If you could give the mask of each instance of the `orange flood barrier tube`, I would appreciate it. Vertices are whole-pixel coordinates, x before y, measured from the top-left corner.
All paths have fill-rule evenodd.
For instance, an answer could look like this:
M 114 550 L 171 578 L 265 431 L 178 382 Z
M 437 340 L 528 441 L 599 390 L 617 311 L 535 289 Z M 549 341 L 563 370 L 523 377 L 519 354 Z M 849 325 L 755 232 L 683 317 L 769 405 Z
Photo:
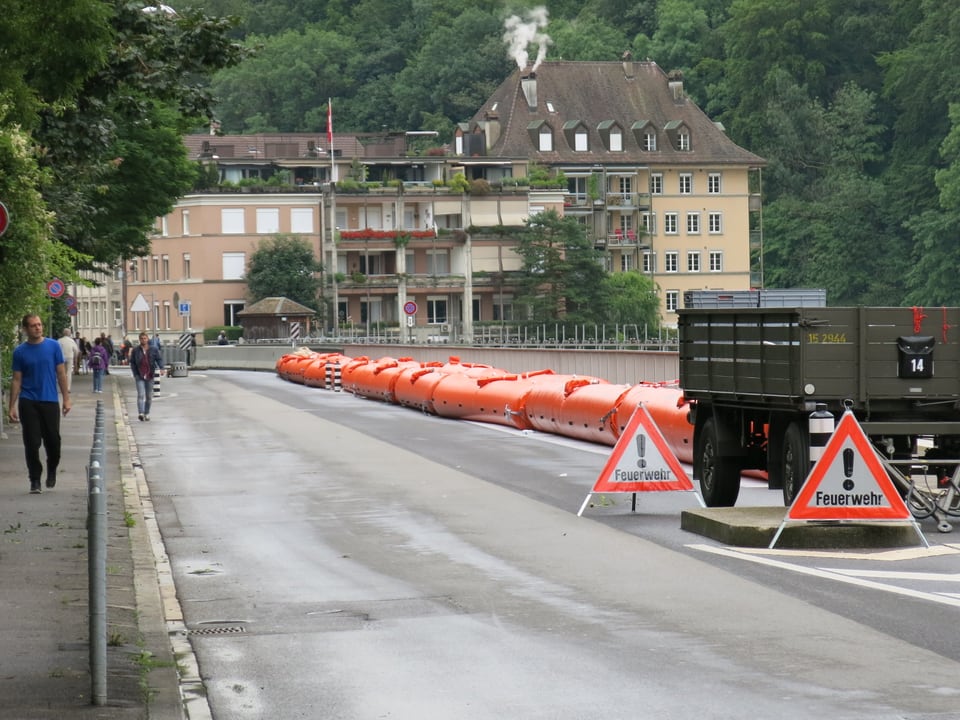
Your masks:
M 304 349 L 280 357 L 276 363 L 277 374 L 287 380 L 315 387 L 326 387 L 326 370 L 331 363 L 340 363 L 343 388 L 360 396 L 378 399 L 446 417 L 498 424 L 519 429 L 533 429 L 595 443 L 614 445 L 639 404 L 643 403 L 679 460 L 691 464 L 693 457 L 692 439 L 693 429 L 687 419 L 689 405 L 677 383 L 640 383 L 636 385 L 613 385 L 602 379 L 588 376 L 558 375 L 547 369 L 518 374 L 485 365 L 462 362 L 459 357 L 451 356 L 446 363 L 435 361 L 421 363 L 409 358 L 382 357 L 374 361 L 365 356 L 353 358 L 337 353 L 317 353 Z
M 687 419 L 689 407 L 681 389 L 675 383 L 642 383 L 631 387 L 614 414 L 618 438 L 637 406 L 642 402 L 673 452 L 681 462 L 693 463 L 693 427 Z

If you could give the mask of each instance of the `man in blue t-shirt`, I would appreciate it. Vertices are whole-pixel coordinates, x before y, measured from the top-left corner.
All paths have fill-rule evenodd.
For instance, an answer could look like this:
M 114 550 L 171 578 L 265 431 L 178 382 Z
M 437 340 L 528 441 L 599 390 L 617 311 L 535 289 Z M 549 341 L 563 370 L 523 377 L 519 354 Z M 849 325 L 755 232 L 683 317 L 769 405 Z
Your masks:
M 56 484 L 56 476 L 61 454 L 60 419 L 61 407 L 58 388 L 62 397 L 62 413 L 65 417 L 72 407 L 68 385 L 68 378 L 61 346 L 57 341 L 44 337 L 42 320 L 36 314 L 27 314 L 21 322 L 28 339 L 14 349 L 12 365 L 13 373 L 9 410 L 10 421 L 21 424 L 31 494 L 41 493 L 41 478 L 43 471 L 39 450 L 42 443 L 46 451 L 47 467 L 46 487 L 53 488 Z

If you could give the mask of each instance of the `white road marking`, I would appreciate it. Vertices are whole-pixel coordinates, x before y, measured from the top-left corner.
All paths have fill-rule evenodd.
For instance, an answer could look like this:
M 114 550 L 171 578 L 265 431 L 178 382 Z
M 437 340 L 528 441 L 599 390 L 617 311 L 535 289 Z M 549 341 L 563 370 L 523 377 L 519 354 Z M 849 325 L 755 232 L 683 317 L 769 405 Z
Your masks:
M 934 545 L 928 548 L 915 547 L 884 551 L 866 552 L 854 552 L 839 550 L 813 550 L 750 548 L 740 548 L 739 551 L 747 554 L 790 557 L 822 558 L 883 561 L 896 561 L 925 558 L 956 554 L 960 553 L 960 548 L 950 545 Z
M 925 572 L 888 571 L 847 569 L 831 568 L 830 571 L 853 577 L 889 579 L 891 580 L 898 579 L 924 581 L 932 581 L 956 583 L 960 581 L 960 574 L 933 573 Z
M 811 568 L 795 565 L 768 557 L 764 557 L 747 554 L 734 549 L 694 544 L 686 547 L 717 555 L 740 559 L 767 566 L 828 580 L 832 580 L 865 588 L 878 590 L 912 598 L 960 608 L 960 596 L 936 593 L 930 593 L 878 582 L 862 578 L 848 576 L 834 571 L 817 568 Z

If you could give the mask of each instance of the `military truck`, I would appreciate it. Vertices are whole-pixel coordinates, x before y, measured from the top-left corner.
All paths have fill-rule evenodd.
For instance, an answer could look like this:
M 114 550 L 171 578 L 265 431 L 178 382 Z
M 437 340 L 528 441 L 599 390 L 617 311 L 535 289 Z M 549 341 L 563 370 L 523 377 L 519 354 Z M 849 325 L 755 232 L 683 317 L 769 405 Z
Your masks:
M 679 310 L 679 373 L 681 386 L 691 406 L 689 420 L 693 426 L 694 474 L 707 506 L 733 506 L 738 496 L 743 470 L 766 471 L 769 487 L 782 489 L 785 505 L 791 504 L 810 468 L 809 417 L 820 402 L 838 419 L 848 406 L 881 456 L 903 463 L 915 458 L 928 465 L 944 461 L 930 471 L 951 475 L 960 455 L 960 308 L 824 307 L 700 308 Z

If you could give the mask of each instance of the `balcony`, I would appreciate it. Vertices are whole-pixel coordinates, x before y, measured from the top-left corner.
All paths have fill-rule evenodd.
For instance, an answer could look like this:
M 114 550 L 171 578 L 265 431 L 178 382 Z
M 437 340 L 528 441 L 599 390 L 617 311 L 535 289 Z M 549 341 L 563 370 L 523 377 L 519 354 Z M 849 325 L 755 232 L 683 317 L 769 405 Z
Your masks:
M 651 200 L 649 193 L 632 193 L 608 192 L 606 196 L 606 203 L 608 207 L 618 207 L 629 210 L 642 209 L 649 209 Z

